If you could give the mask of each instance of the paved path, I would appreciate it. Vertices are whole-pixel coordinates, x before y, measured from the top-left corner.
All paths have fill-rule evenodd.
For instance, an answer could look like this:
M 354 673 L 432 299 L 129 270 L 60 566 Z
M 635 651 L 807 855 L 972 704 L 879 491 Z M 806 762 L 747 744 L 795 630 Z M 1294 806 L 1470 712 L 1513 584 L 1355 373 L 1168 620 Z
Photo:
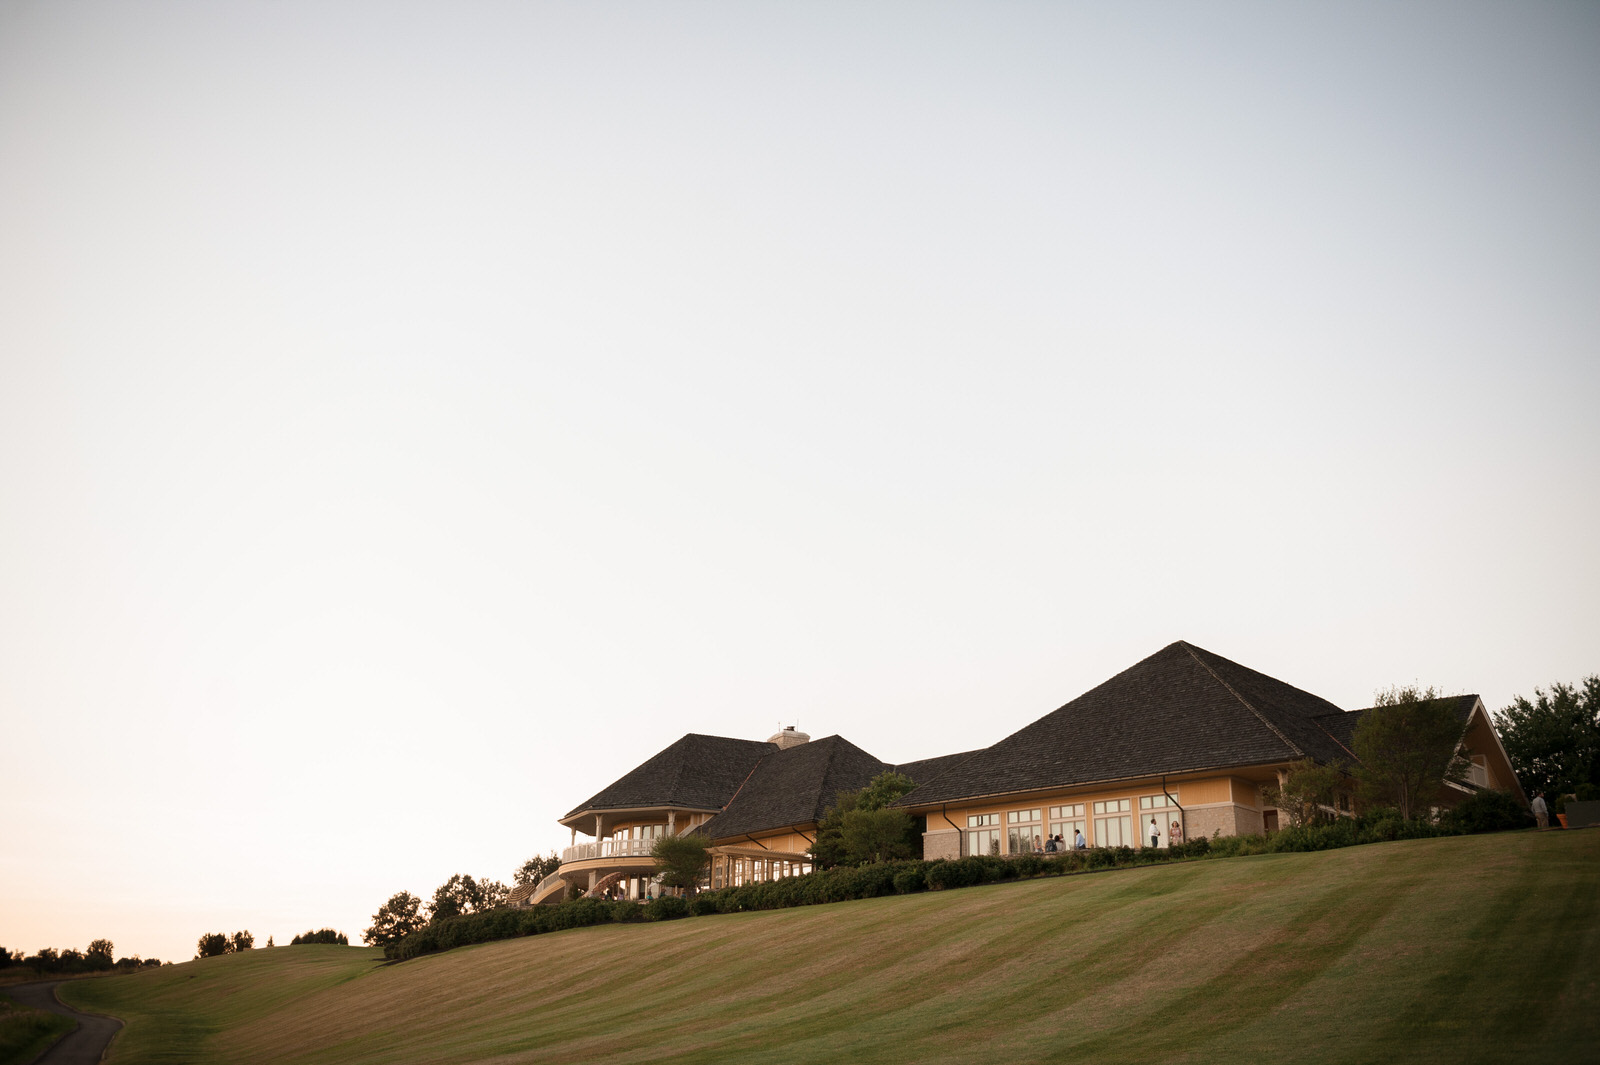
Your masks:
M 78 1012 L 64 1005 L 55 997 L 54 990 L 63 981 L 48 981 L 5 986 L 2 990 L 20 1004 L 68 1016 L 78 1022 L 78 1028 L 63 1037 L 38 1059 L 36 1065 L 98 1065 L 112 1037 L 122 1026 L 123 1022 L 114 1018 Z

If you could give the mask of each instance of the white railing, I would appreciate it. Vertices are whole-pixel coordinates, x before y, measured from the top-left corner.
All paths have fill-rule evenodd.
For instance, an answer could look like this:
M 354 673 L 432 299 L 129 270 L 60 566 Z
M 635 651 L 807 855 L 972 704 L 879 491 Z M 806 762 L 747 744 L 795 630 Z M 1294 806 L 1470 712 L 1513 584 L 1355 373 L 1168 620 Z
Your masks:
M 656 840 L 652 839 L 609 839 L 593 843 L 578 844 L 564 849 L 562 856 L 562 864 L 598 858 L 629 857 L 650 857 Z
M 557 882 L 563 880 L 558 872 L 553 872 L 539 882 L 539 883 L 529 897 L 530 902 L 541 898 Z

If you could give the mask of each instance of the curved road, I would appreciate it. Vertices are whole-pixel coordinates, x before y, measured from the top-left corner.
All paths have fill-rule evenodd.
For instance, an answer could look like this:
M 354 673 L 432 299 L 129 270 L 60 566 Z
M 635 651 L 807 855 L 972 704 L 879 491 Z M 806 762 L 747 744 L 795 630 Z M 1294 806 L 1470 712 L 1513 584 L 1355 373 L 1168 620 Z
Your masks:
M 19 1004 L 68 1016 L 78 1022 L 78 1028 L 59 1039 L 34 1065 L 98 1065 L 111 1039 L 124 1023 L 114 1018 L 79 1012 L 64 1005 L 55 996 L 54 991 L 60 980 L 6 986 L 3 990 Z

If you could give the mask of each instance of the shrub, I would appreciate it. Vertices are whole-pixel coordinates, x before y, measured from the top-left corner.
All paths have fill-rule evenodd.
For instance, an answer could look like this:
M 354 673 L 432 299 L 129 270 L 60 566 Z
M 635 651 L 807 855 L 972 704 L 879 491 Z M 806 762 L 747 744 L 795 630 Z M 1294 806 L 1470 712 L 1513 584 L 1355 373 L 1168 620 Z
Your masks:
M 643 906 L 643 915 L 646 920 L 654 921 L 675 919 L 690 916 L 690 904 L 681 897 L 669 895 L 654 899 Z
M 718 911 L 716 898 L 711 893 L 699 893 L 690 903 L 690 912 L 696 916 L 705 916 L 717 913 Z
M 894 876 L 893 883 L 896 893 L 905 894 L 920 892 L 926 890 L 926 871 L 920 864 L 915 867 L 905 869 Z
M 1470 796 L 1441 817 L 1441 825 L 1455 831 L 1469 834 L 1507 830 L 1528 827 L 1534 824 L 1532 816 L 1513 795 L 1505 791 L 1483 790 Z

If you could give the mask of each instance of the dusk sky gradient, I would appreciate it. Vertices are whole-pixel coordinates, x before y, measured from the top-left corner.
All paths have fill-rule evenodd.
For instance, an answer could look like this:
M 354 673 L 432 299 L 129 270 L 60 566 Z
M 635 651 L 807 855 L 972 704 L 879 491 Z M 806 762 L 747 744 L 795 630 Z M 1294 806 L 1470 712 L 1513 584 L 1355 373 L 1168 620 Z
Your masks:
M 1479 693 L 1489 707 L 1600 670 L 1600 6 L 1592 3 L 1040 4 L 0 3 L 0 753 L 6 796 L 0 847 L 0 945 L 30 952 L 111 937 L 120 953 L 186 960 L 202 932 L 252 930 L 259 944 L 330 924 L 356 938 L 390 894 L 430 892 L 454 872 L 499 878 L 569 840 L 556 818 L 686 731 L 761 739 L 788 723 L 900 762 L 988 745 L 1178 638 L 1354 709 L 1397 682 Z

